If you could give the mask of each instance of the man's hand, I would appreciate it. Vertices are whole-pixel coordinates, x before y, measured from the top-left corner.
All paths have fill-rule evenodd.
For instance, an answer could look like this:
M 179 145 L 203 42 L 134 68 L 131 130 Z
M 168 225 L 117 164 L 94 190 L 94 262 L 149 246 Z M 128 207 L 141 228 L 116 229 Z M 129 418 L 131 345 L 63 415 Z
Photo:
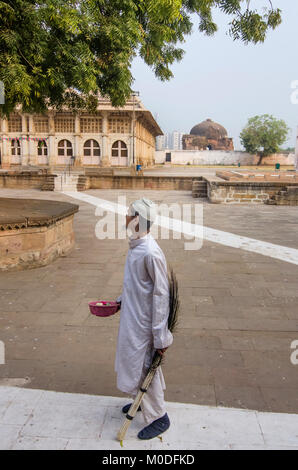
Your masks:
M 157 349 L 157 352 L 162 356 L 163 356 L 165 352 L 168 348 L 168 347 L 161 349 Z

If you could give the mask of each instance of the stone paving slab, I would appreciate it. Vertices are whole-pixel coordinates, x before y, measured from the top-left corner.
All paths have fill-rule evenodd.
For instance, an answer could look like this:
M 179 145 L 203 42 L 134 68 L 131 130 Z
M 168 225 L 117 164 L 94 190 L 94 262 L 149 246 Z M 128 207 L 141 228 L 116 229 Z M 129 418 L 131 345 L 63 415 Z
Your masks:
M 291 363 L 291 342 L 298 339 L 298 266 L 258 254 L 206 241 L 198 252 L 184 251 L 184 240 L 159 240 L 168 260 L 176 271 L 180 287 L 181 317 L 173 346 L 168 351 L 164 368 L 167 387 L 166 396 L 167 401 L 213 406 L 219 405 L 247 409 L 288 413 L 298 413 L 298 366 Z M 30 190 L 1 190 L 1 197 L 37 198 L 79 203 L 80 208 L 74 222 L 76 246 L 72 253 L 46 267 L 13 273 L 0 273 L 0 340 L 4 341 L 6 349 L 6 364 L 0 366 L 0 381 L 8 379 L 24 380 L 27 388 L 123 397 L 116 387 L 114 362 L 119 316 L 101 319 L 90 316 L 87 302 L 100 298 L 113 299 L 120 294 L 127 247 L 126 240 L 98 240 L 95 235 L 95 226 L 100 217 L 95 215 L 95 208 L 86 202 L 78 201 L 63 194 Z M 298 249 L 297 228 L 297 208 L 289 207 L 217 206 L 204 202 L 204 224 L 213 228 Z M 157 202 L 177 202 L 194 203 L 190 193 L 181 191 L 177 192 L 146 191 L 146 196 Z M 85 193 L 115 202 L 118 195 L 127 195 L 127 203 L 143 195 L 138 191 L 115 191 L 93 190 Z
M 115 437 L 123 421 L 122 406 L 127 402 L 120 398 L 105 396 L 97 396 L 0 386 L 0 450 L 97 450 L 102 449 L 111 450 L 148 449 L 157 450 L 182 449 L 187 450 L 208 449 L 281 449 L 298 450 L 298 415 L 259 412 L 220 407 L 192 405 L 172 402 L 166 404 L 171 423 L 169 430 L 162 435 L 162 440 L 156 438 L 146 442 L 138 440 L 137 433 L 145 425 L 141 413 L 137 414 L 128 431 L 122 447 Z

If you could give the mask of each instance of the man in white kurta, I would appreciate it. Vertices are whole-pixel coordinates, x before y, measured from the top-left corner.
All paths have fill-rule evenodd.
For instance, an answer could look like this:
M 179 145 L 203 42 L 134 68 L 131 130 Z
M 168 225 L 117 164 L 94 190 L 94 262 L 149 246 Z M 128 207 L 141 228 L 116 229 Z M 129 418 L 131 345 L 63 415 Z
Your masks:
M 125 266 L 122 295 L 116 300 L 121 303 L 121 311 L 115 365 L 115 369 L 117 373 L 117 388 L 135 398 L 150 365 L 156 349 L 162 354 L 172 343 L 173 337 L 168 328 L 169 302 L 169 288 L 166 259 L 162 251 L 150 233 L 148 229 L 152 222 L 152 213 L 153 203 L 146 198 L 136 201 L 130 206 L 127 222 L 133 221 L 136 231 L 129 241 L 129 248 Z M 165 383 L 161 367 L 159 367 L 141 403 L 141 409 L 151 434 L 140 431 L 138 436 L 143 439 L 154 437 L 151 427 L 161 431 L 154 434 L 164 432 L 158 425 L 163 422 L 165 416 L 168 421 L 166 428 L 170 427 L 166 412 L 164 398 Z M 128 404 L 123 410 L 129 408 Z M 146 226 L 144 230 L 144 220 Z

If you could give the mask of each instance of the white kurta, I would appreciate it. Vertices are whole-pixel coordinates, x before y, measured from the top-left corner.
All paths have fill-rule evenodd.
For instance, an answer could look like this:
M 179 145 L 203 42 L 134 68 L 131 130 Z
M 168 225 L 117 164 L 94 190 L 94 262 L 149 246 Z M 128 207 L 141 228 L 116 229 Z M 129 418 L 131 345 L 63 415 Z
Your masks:
M 170 346 L 173 341 L 173 336 L 168 329 L 169 299 L 169 287 L 166 260 L 162 251 L 150 233 L 143 237 L 129 242 L 130 247 L 128 253 L 125 266 L 122 294 L 117 300 L 121 300 L 121 310 L 115 364 L 115 369 L 117 373 L 117 387 L 122 391 L 129 394 L 136 394 L 145 368 L 149 367 L 155 349 L 160 349 Z

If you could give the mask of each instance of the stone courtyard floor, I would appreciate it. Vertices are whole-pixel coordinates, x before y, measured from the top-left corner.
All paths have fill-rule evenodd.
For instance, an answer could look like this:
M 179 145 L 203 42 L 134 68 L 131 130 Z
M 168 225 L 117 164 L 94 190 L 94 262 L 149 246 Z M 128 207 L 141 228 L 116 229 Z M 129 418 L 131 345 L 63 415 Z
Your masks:
M 0 366 L 0 385 L 113 397 L 125 397 L 116 388 L 114 361 L 119 317 L 99 318 L 90 316 L 88 305 L 90 300 L 113 299 L 120 294 L 127 247 L 127 240 L 99 240 L 95 234 L 95 227 L 100 218 L 95 212 L 95 207 L 86 200 L 89 196 L 116 203 L 118 195 L 126 195 L 128 203 L 144 195 L 158 203 L 174 203 L 203 204 L 204 225 L 223 232 L 220 243 L 204 240 L 202 248 L 193 252 L 184 250 L 185 239 L 158 240 L 170 264 L 174 267 L 180 285 L 181 312 L 179 326 L 173 345 L 169 350 L 163 368 L 167 386 L 166 400 L 170 402 L 245 409 L 281 413 L 298 413 L 298 366 L 291 363 L 291 343 L 298 338 L 298 265 L 293 262 L 247 250 L 244 243 L 240 248 L 229 246 L 230 234 L 274 244 L 278 254 L 280 246 L 292 248 L 293 259 L 297 259 L 298 247 L 298 208 L 281 206 L 213 205 L 203 200 L 194 200 L 188 191 L 142 191 L 90 190 L 83 193 L 68 194 L 27 190 L 1 190 L 1 197 L 37 198 L 67 201 L 79 204 L 80 208 L 74 222 L 76 247 L 67 257 L 58 259 L 49 266 L 25 271 L 0 273 L 0 338 L 5 344 L 6 363 Z
M 138 413 L 128 430 L 122 445 L 115 437 L 123 422 L 123 415 L 121 411 L 123 399 L 116 397 L 58 392 L 14 387 L 0 386 L 0 449 L 11 450 L 161 450 L 244 450 L 298 450 L 297 436 L 298 414 L 260 412 L 249 410 L 168 402 L 167 409 L 172 426 L 161 437 L 147 441 L 142 441 L 137 438 L 137 432 L 145 426 L 141 413 Z

